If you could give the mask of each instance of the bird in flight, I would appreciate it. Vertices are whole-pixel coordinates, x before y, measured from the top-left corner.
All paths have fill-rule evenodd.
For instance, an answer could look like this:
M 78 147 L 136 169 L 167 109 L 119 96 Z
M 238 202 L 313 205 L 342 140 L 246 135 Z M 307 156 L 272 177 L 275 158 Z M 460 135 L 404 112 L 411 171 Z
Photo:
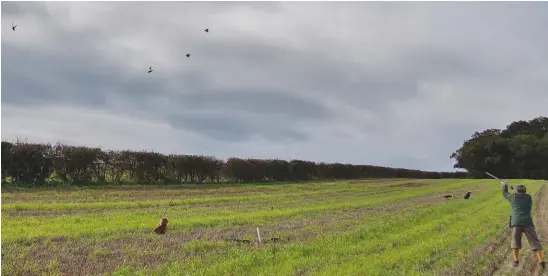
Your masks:
M 186 56 L 188 59 L 191 55 L 190 54 L 186 54 Z
M 12 23 L 12 30 L 15 31 L 15 29 L 17 26 L 16 24 L 15 26 L 13 21 Z
M 205 32 L 209 32 L 209 31 L 208 27 L 206 30 L 205 28 Z
M 149 73 L 153 72 L 153 70 L 151 66 L 149 66 L 149 69 L 147 73 Z

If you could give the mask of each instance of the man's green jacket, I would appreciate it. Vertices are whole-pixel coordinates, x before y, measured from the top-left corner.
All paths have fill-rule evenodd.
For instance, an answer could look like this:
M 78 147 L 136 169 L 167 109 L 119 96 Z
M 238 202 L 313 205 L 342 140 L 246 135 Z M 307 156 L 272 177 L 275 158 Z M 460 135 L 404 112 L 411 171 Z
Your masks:
M 532 205 L 532 198 L 529 194 L 523 193 L 516 193 L 510 194 L 508 191 L 508 186 L 504 185 L 502 190 L 503 192 L 503 196 L 510 202 L 512 210 L 512 214 L 510 222 L 510 227 L 519 226 L 527 227 L 533 225 L 531 213 Z

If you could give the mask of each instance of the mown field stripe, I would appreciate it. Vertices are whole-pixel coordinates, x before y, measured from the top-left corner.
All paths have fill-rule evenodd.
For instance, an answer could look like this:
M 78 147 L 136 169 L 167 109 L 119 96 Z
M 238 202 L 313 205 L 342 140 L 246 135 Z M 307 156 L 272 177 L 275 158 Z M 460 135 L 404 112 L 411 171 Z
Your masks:
M 71 189 L 43 190 L 18 191 L 14 192 L 3 190 L 2 195 L 2 200 L 11 203 L 16 203 L 24 201 L 67 202 L 91 202 L 104 201 L 105 198 L 111 201 L 130 200 L 137 198 L 160 197 L 167 197 L 174 194 L 185 198 L 189 197 L 193 198 L 200 197 L 223 196 L 229 197 L 230 195 L 241 196 L 239 195 L 274 194 L 310 193 L 319 190 L 349 190 L 360 190 L 365 188 L 384 187 L 413 181 L 399 179 L 393 180 L 383 180 L 363 180 L 363 182 L 354 183 L 353 181 L 337 182 L 310 183 L 290 184 L 275 184 L 249 185 L 227 184 L 224 186 L 217 186 L 211 187 L 212 184 L 194 185 L 185 184 L 178 186 L 165 186 L 153 188 L 148 187 L 140 188 L 125 188 L 121 187 L 117 188 L 112 187 Z M 420 181 L 431 184 L 439 182 L 431 179 Z
M 212 203 L 235 202 L 261 200 L 271 200 L 283 198 L 293 198 L 328 195 L 332 194 L 343 195 L 346 193 L 354 194 L 370 191 L 376 192 L 395 191 L 400 191 L 403 189 L 392 183 L 387 184 L 373 185 L 355 185 L 349 187 L 334 189 L 325 189 L 318 191 L 302 191 L 298 193 L 274 194 L 247 195 L 241 196 L 223 196 L 201 197 L 182 200 L 176 200 L 172 202 L 172 206 L 203 204 Z M 131 201 L 122 202 L 112 201 L 65 203 L 26 202 L 20 203 L 2 203 L 2 210 L 7 211 L 40 210 L 65 210 L 88 209 L 136 208 L 153 207 L 167 204 L 169 199 L 163 200 L 146 200 L 137 202 Z M 471 180 L 464 181 L 454 181 L 452 185 L 462 184 Z M 445 183 L 442 187 L 447 187 Z
M 171 201 L 171 206 L 183 206 L 203 204 L 240 202 L 263 201 L 271 201 L 290 198 L 308 198 L 312 196 L 323 196 L 328 194 L 337 193 L 337 197 L 347 194 L 355 195 L 357 193 L 365 195 L 372 194 L 396 191 L 401 191 L 401 188 L 382 187 L 374 189 L 368 188 L 358 191 L 340 191 L 304 192 L 292 194 L 262 195 L 242 196 L 199 198 Z M 171 200 L 149 200 L 137 202 L 111 202 L 71 203 L 8 203 L 2 205 L 2 211 L 49 210 L 67 210 L 90 209 L 119 209 L 140 208 L 164 206 L 168 204 Z
M 54 216 L 45 218 L 33 217 L 26 217 L 25 222 L 3 216 L 2 234 L 2 242 L 6 241 L 43 236 L 62 235 L 73 236 L 110 233 L 119 231 L 140 230 L 148 230 L 157 223 L 157 214 L 150 212 L 133 211 L 129 213 L 122 211 L 118 212 L 111 212 L 107 215 L 100 213 L 75 216 Z M 405 200 L 424 195 L 434 194 L 443 191 L 461 187 L 467 183 L 460 182 L 441 186 L 428 186 L 411 189 L 404 189 L 389 196 L 366 198 L 352 202 L 332 203 L 327 200 L 311 207 L 302 207 L 277 210 L 260 210 L 243 214 L 222 215 L 217 214 L 197 217 L 190 217 L 184 220 L 175 220 L 170 224 L 172 228 L 181 228 L 215 227 L 219 225 L 237 225 L 243 223 L 264 223 L 270 220 L 277 219 L 314 212 L 324 212 L 337 209 L 373 206 L 377 204 L 387 203 L 397 200 Z

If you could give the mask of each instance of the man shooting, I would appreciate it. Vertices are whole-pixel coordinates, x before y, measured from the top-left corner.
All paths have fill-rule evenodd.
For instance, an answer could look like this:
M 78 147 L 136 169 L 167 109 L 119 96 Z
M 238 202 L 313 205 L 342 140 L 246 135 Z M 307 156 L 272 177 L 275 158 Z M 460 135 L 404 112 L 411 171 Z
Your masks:
M 541 269 L 545 269 L 544 253 L 535 229 L 532 219 L 531 213 L 532 207 L 532 197 L 526 193 L 526 187 L 523 185 L 516 185 L 516 193 L 510 194 L 508 191 L 508 184 L 503 181 L 500 182 L 503 184 L 503 196 L 510 202 L 512 210 L 512 214 L 510 218 L 510 224 L 509 226 L 512 230 L 512 241 L 511 245 L 513 253 L 514 267 L 519 266 L 519 251 L 522 246 L 521 242 L 522 238 L 522 233 L 525 233 L 527 239 L 531 249 L 535 252 Z

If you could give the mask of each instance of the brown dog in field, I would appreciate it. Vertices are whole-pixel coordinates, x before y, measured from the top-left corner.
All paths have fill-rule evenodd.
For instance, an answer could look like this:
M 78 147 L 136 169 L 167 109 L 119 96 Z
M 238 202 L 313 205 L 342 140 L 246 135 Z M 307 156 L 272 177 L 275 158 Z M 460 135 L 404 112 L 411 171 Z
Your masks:
M 160 235 L 161 234 L 165 234 L 167 230 L 168 219 L 165 217 L 161 219 L 160 224 L 153 229 L 153 233 L 154 232 Z

